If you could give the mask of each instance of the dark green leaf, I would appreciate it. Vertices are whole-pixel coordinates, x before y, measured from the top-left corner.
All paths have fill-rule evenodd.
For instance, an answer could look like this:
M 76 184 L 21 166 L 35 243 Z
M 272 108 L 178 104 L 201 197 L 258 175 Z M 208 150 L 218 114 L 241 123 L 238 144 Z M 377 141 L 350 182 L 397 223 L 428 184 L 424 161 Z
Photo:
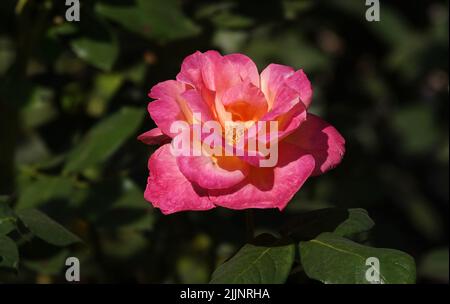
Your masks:
M 107 108 L 108 103 L 112 98 L 123 83 L 123 77 L 121 74 L 111 73 L 104 73 L 97 76 L 94 83 L 94 87 L 91 94 L 88 104 L 87 110 L 90 115 L 95 116 L 99 116 L 103 114 Z
M 17 211 L 17 214 L 20 219 L 29 230 L 37 237 L 49 243 L 58 246 L 66 246 L 74 243 L 81 242 L 81 241 L 78 237 L 50 218 L 46 215 L 39 211 L 35 209 L 25 209 Z
M 380 283 L 389 283 L 393 284 L 414 283 L 416 276 L 415 262 L 412 257 L 405 253 L 394 249 L 374 248 L 361 245 L 333 233 L 323 233 L 316 238 L 310 241 L 300 243 L 300 248 L 301 262 L 305 272 L 310 278 L 318 280 L 325 283 L 340 284 L 367 284 L 371 283 L 366 279 L 366 272 L 371 270 L 366 264 L 368 258 L 373 257 L 379 259 L 379 275 Z
M 96 11 L 100 14 L 118 23 L 128 30 L 139 34 L 147 38 L 151 38 L 163 41 L 169 41 L 181 38 L 189 37 L 198 33 L 200 29 L 187 18 L 183 14 L 176 0 L 136 0 L 134 5 L 115 5 L 104 3 L 99 3 L 96 7 Z
M 235 29 L 247 28 L 253 24 L 253 20 L 247 17 L 240 15 L 231 14 L 230 12 L 225 11 L 213 17 L 212 20 L 215 25 L 220 28 Z
M 354 236 L 360 233 L 369 231 L 374 225 L 366 210 L 358 208 L 359 209 L 328 208 L 316 210 L 299 214 L 292 218 L 281 230 L 283 234 L 297 240 L 309 240 L 314 238 L 321 233 L 326 232 L 335 232 L 339 235 L 349 237 Z
M 342 208 L 324 208 L 326 209 L 315 210 L 299 214 L 292 218 L 285 224 L 281 230 L 283 234 L 297 240 L 307 240 L 312 239 L 323 232 L 331 232 L 335 230 L 337 226 L 346 220 L 348 216 L 347 210 Z
M 348 209 L 348 218 L 333 231 L 338 235 L 346 237 L 350 237 L 360 233 L 366 232 L 373 228 L 375 224 L 369 216 L 367 211 L 361 208 L 357 208 L 353 209 Z
M 63 199 L 67 199 L 73 193 L 74 189 L 74 184 L 72 180 L 68 178 L 64 177 L 56 176 L 41 176 L 34 182 L 29 185 L 23 189 L 20 195 L 16 208 L 21 209 L 36 207 L 40 206 L 47 202 L 54 200 Z
M 122 144 L 128 137 L 135 133 L 143 118 L 143 111 L 140 109 L 125 107 L 119 111 L 95 125 L 70 154 L 64 170 L 65 173 L 80 171 L 98 164 L 104 161 L 112 155 Z
M 8 237 L 4 236 L 0 236 L 0 268 L 10 268 L 17 269 L 19 260 L 19 255 L 17 247 L 14 241 L 12 240 Z
M 236 255 L 216 269 L 213 274 L 210 283 L 222 284 L 231 284 L 235 283 L 240 284 L 271 284 L 269 283 L 277 284 L 284 283 L 288 276 L 294 261 L 295 251 L 295 247 L 293 244 L 283 245 L 278 245 L 274 244 L 272 247 L 262 246 L 257 246 L 250 244 L 245 244 Z
M 48 88 L 40 86 L 33 86 L 31 94 L 30 99 L 26 105 L 22 110 L 21 114 L 24 127 L 29 128 L 35 128 L 40 126 L 50 121 L 56 117 L 57 112 L 53 105 L 54 95 L 54 91 Z
M 16 228 L 16 222 L 17 220 L 15 215 L 6 202 L 0 201 L 0 236 L 8 234 L 10 232 Z
M 117 39 L 113 33 L 108 30 L 105 35 L 101 38 L 96 37 L 91 35 L 82 36 L 71 41 L 71 46 L 74 52 L 82 59 L 93 65 L 98 68 L 108 71 L 111 70 L 118 56 L 119 48 Z

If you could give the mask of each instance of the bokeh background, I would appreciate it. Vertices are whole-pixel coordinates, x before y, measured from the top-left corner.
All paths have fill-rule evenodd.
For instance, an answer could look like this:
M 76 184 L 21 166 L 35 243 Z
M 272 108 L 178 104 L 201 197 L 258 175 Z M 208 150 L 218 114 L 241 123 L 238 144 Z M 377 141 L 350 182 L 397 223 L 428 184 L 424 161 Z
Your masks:
M 309 179 L 283 213 L 273 210 L 255 211 L 256 232 L 273 231 L 290 216 L 302 211 L 335 206 L 366 208 L 376 224 L 369 239 L 372 246 L 401 249 L 416 258 L 419 283 L 448 283 L 449 168 L 448 97 L 448 1 L 381 1 L 381 22 L 365 21 L 365 0 L 324 1 L 316 0 L 249 1 L 140 0 L 120 1 L 81 0 L 81 22 L 66 22 L 64 0 L 1 0 L 0 9 L 0 198 L 16 208 L 37 207 L 82 238 L 85 244 L 60 249 L 34 238 L 20 244 L 21 259 L 18 273 L 0 273 L 0 282 L 64 282 L 65 258 L 70 255 L 80 257 L 82 282 L 207 283 L 213 270 L 246 242 L 244 212 L 219 208 L 206 212 L 186 212 L 165 216 L 142 199 L 147 176 L 147 159 L 154 149 L 137 142 L 136 136 L 155 126 L 146 112 L 148 90 L 158 82 L 176 77 L 183 58 L 197 50 L 217 49 L 224 54 L 238 52 L 251 56 L 260 69 L 273 62 L 304 69 L 312 81 L 314 92 L 312 111 L 332 123 L 346 138 L 347 150 L 343 163 L 324 176 Z

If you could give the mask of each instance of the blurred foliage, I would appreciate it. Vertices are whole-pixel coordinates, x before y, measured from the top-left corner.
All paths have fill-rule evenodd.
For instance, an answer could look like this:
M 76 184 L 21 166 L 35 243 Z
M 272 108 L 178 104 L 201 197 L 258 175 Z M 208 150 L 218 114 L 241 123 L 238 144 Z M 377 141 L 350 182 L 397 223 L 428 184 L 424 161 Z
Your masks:
M 376 223 L 370 234 L 369 243 L 376 247 L 391 247 L 407 252 L 418 261 L 418 282 L 448 282 L 449 143 L 448 124 L 448 1 L 381 1 L 381 22 L 365 21 L 365 1 L 285 0 L 250 1 L 136 0 L 81 0 L 81 22 L 66 22 L 64 1 L 40 0 L 1 0 L 0 6 L 0 255 L 11 257 L 0 261 L 0 267 L 20 267 L 20 272 L 0 272 L 0 282 L 64 282 L 64 262 L 67 255 L 80 258 L 83 282 L 165 282 L 198 283 L 210 281 L 214 269 L 232 256 L 245 242 L 244 214 L 219 208 L 208 212 L 185 212 L 164 217 L 142 198 L 147 176 L 147 159 L 153 149 L 136 142 L 136 135 L 155 126 L 145 112 L 148 90 L 159 81 L 174 78 L 184 57 L 198 50 L 217 49 L 223 53 L 240 52 L 253 58 L 260 69 L 273 62 L 304 69 L 311 79 L 315 90 L 312 111 L 324 117 L 339 129 L 347 140 L 347 152 L 342 164 L 332 172 L 308 181 L 283 213 L 273 210 L 255 211 L 256 231 L 274 233 L 285 221 L 305 211 L 330 207 L 365 208 Z M 350 209 L 360 222 L 338 222 L 341 235 L 353 229 L 371 229 L 374 222 L 360 209 Z M 245 257 L 252 254 L 252 245 L 246 245 L 238 252 Z M 303 282 L 305 278 L 293 272 L 287 282 Z M 315 268 L 313 278 L 329 281 Z M 42 221 L 55 227 L 51 233 L 43 228 Z M 310 237 L 331 238 L 312 231 Z M 342 242 L 340 236 L 334 234 L 330 242 Z M 345 241 L 345 246 L 355 247 L 352 241 Z

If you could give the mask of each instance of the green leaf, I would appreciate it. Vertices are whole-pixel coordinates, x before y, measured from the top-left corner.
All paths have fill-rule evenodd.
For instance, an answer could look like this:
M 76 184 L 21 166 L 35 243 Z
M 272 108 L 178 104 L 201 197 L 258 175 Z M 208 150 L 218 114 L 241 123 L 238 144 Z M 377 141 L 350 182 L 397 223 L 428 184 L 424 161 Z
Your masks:
M 124 77 L 120 74 L 114 73 L 103 73 L 96 76 L 94 83 L 94 87 L 91 94 L 88 104 L 87 110 L 90 115 L 98 117 L 102 115 L 106 110 L 109 102 L 119 89 L 123 82 Z
M 338 235 L 345 237 L 351 237 L 357 234 L 369 231 L 375 224 L 369 216 L 367 211 L 361 208 L 357 208 L 353 209 L 348 209 L 348 218 L 333 231 Z
M 10 268 L 17 269 L 19 260 L 19 255 L 17 247 L 14 241 L 8 237 L 4 236 L 0 236 L 0 268 Z
M 105 29 L 103 34 L 94 35 L 95 31 L 99 31 L 99 28 L 93 27 L 94 34 L 93 32 L 88 35 L 84 35 L 74 39 L 70 43 L 73 50 L 77 56 L 96 67 L 103 70 L 107 71 L 111 70 L 119 54 L 119 47 L 117 39 L 113 32 Z
M 210 283 L 221 284 L 280 284 L 285 282 L 288 276 L 294 261 L 295 251 L 295 247 L 293 244 L 285 245 L 279 245 L 275 244 L 271 247 L 265 246 L 258 246 L 251 244 L 247 244 L 240 249 L 236 255 L 216 269 L 212 275 Z
M 0 236 L 8 234 L 10 232 L 16 228 L 16 222 L 17 220 L 15 215 L 6 202 L 0 201 Z
M 263 67 L 270 63 L 278 61 L 293 67 L 300 67 L 306 71 L 316 71 L 325 69 L 330 66 L 329 59 L 322 51 L 309 43 L 302 33 L 295 31 L 294 29 L 281 32 L 277 31 L 271 31 L 269 25 L 267 29 L 263 28 L 259 31 L 251 35 L 251 39 L 241 51 L 254 60 L 258 66 Z M 270 41 L 273 43 L 266 43 Z
M 287 223 L 282 227 L 281 231 L 283 235 L 290 237 L 297 241 L 302 240 L 309 240 L 314 238 L 322 232 L 331 232 L 335 230 L 337 226 L 346 220 L 348 216 L 347 210 L 342 208 L 324 208 L 326 209 L 315 210 L 308 212 L 298 214 L 287 221 Z
M 189 37 L 199 33 L 199 28 L 184 16 L 177 0 L 136 0 L 134 5 L 115 5 L 104 3 L 99 3 L 95 8 L 98 13 L 118 23 L 128 30 L 139 34 L 146 38 L 155 39 L 165 42 L 177 39 Z
M 22 209 L 36 207 L 40 206 L 48 202 L 53 200 L 64 199 L 68 198 L 73 193 L 74 189 L 74 185 L 72 180 L 66 177 L 54 176 L 41 176 L 34 182 L 33 182 L 22 190 L 22 192 L 17 203 L 16 209 Z
M 281 230 L 283 234 L 292 238 L 298 241 L 303 240 L 309 240 L 314 238 L 324 232 L 335 232 L 339 235 L 348 237 L 352 237 L 361 233 L 369 231 L 374 225 L 366 210 L 358 208 L 356 209 L 330 208 L 324 208 L 326 209 L 315 210 L 303 213 L 297 215 L 287 222 Z
M 233 29 L 238 29 L 247 28 L 253 25 L 253 20 L 245 16 L 233 14 L 228 11 L 223 11 L 217 15 L 212 18 L 212 22 L 218 27 L 220 28 Z
M 361 245 L 333 233 L 323 233 L 313 240 L 305 242 L 300 242 L 300 247 L 301 263 L 305 272 L 310 278 L 318 280 L 325 283 L 338 284 L 367 284 L 371 283 L 366 279 L 366 272 L 371 269 L 366 264 L 367 258 L 374 257 L 379 260 L 379 278 L 381 283 L 400 284 L 415 282 L 416 272 L 414 259 L 406 253 L 394 249 L 374 248 Z
M 143 110 L 129 107 L 125 107 L 107 118 L 101 121 L 89 131 L 80 144 L 78 144 L 70 154 L 64 170 L 65 173 L 77 172 L 88 168 L 98 164 L 104 161 L 112 155 L 123 143 L 128 137 L 135 133 L 143 118 Z
M 37 237 L 45 241 L 50 244 L 57 246 L 66 246 L 74 243 L 81 242 L 81 241 L 78 237 L 50 218 L 38 210 L 34 209 L 25 209 L 17 211 L 17 214 L 20 219 L 29 230 Z
M 53 119 L 57 116 L 57 110 L 53 107 L 54 95 L 54 91 L 50 88 L 39 86 L 33 86 L 29 102 L 25 106 L 22 110 L 21 114 L 23 123 L 25 127 L 30 129 L 35 128 L 47 123 Z

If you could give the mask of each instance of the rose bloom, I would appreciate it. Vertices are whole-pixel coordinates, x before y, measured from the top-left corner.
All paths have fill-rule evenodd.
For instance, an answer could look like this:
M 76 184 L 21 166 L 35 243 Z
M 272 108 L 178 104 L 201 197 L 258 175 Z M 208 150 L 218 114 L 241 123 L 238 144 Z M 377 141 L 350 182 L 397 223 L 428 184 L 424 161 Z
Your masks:
M 334 127 L 318 117 L 307 112 L 312 100 L 312 86 L 303 70 L 295 71 L 292 67 L 276 64 L 270 64 L 259 74 L 256 66 L 250 58 L 241 54 L 232 54 L 224 56 L 215 51 L 208 51 L 204 53 L 197 52 L 185 58 L 176 79 L 159 83 L 150 90 L 149 97 L 156 99 L 148 104 L 148 112 L 158 127 L 139 136 L 138 139 L 147 144 L 163 144 L 152 155 L 148 162 L 149 175 L 144 197 L 165 214 L 189 210 L 208 210 L 218 206 L 234 209 L 259 208 L 277 208 L 282 210 L 309 177 L 321 174 L 339 164 L 345 151 L 345 140 Z M 250 157 L 247 152 L 244 156 L 213 155 L 203 154 L 199 156 L 173 155 L 170 142 L 179 134 L 171 131 L 172 122 L 184 121 L 191 126 L 195 123 L 204 123 L 212 120 L 222 125 L 231 121 L 249 128 L 259 122 L 277 121 L 279 127 L 275 139 L 278 146 L 277 163 L 271 167 L 263 167 L 254 159 L 262 156 Z M 194 122 L 193 113 L 201 113 L 201 122 Z M 224 131 L 223 146 L 230 143 Z M 244 140 L 251 137 L 247 131 Z

